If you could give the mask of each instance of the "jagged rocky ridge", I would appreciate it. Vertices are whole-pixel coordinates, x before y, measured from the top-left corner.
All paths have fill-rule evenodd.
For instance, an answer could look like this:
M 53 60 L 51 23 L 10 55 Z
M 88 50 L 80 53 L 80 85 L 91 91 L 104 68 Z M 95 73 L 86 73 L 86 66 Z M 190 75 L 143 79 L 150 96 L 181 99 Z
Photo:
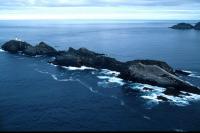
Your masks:
M 54 56 L 58 53 L 57 52 L 53 47 L 51 47 L 45 43 L 44 42 L 40 42 L 38 45 L 34 46 L 33 46 L 30 44 L 26 42 L 14 40 L 11 40 L 7 42 L 3 45 L 2 44 L 2 49 L 9 52 L 13 53 L 22 52 L 24 54 L 32 56 L 41 55 L 47 55 Z
M 193 26 L 192 24 L 186 23 L 179 23 L 171 27 L 169 27 L 173 29 L 186 30 L 191 29 L 200 30 L 200 22 L 197 23 Z
M 182 93 L 180 92 L 182 91 L 190 93 L 200 94 L 200 89 L 194 86 L 187 82 L 180 79 L 178 74 L 187 75 L 187 73 L 180 70 L 175 70 L 166 63 L 161 61 L 151 60 L 136 60 L 125 62 L 120 62 L 113 58 L 108 57 L 103 54 L 96 53 L 85 48 L 81 48 L 77 50 L 70 47 L 67 51 L 57 51 L 50 46 L 42 42 L 35 46 L 33 46 L 25 42 L 13 40 L 11 40 L 2 45 L 2 49 L 9 52 L 14 53 L 20 52 L 26 55 L 33 56 L 40 55 L 52 56 L 56 58 L 48 63 L 50 63 L 61 66 L 67 66 L 79 67 L 83 66 L 92 67 L 99 69 L 107 69 L 120 72 L 119 77 L 125 80 L 130 81 L 152 85 L 166 88 L 165 94 L 170 95 L 176 96 Z

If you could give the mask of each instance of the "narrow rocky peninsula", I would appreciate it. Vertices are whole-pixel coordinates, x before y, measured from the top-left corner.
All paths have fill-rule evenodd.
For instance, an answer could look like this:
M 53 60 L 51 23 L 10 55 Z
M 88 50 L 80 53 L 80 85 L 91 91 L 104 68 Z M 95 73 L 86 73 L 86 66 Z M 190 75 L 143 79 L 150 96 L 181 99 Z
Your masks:
M 197 23 L 193 26 L 192 24 L 186 23 L 179 23 L 169 28 L 180 30 L 188 30 L 192 29 L 196 30 L 200 30 L 200 22 Z
M 200 30 L 200 22 L 198 22 L 194 27 L 195 30 Z
M 29 43 L 15 40 L 11 40 L 2 45 L 2 49 L 11 53 L 15 53 L 15 54 L 19 52 L 29 56 L 42 55 L 56 57 L 53 61 L 48 62 L 56 65 L 63 66 L 68 66 L 79 67 L 83 66 L 92 67 L 99 69 L 107 69 L 120 72 L 119 77 L 125 80 L 134 82 L 143 83 L 166 88 L 166 92 L 170 95 L 174 95 L 181 94 L 181 91 L 187 92 L 189 93 L 200 94 L 200 89 L 194 86 L 187 82 L 180 79 L 178 75 L 182 71 L 178 70 L 179 71 L 175 70 L 166 63 L 161 61 L 151 60 L 136 60 L 125 62 L 121 62 L 113 58 L 107 56 L 103 54 L 96 53 L 85 48 L 81 48 L 77 50 L 70 47 L 67 51 L 58 51 L 52 47 L 43 42 L 42 42 L 35 46 L 30 45 Z

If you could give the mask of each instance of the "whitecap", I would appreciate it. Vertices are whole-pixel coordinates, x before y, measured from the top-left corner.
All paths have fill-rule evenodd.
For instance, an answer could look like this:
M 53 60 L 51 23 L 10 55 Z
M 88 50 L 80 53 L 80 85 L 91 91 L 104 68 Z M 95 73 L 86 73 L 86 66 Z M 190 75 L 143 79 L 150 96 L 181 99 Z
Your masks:
M 49 64 L 55 67 L 59 66 L 52 63 Z
M 153 90 L 150 91 L 153 91 L 155 93 L 160 93 L 165 91 L 166 89 L 161 87 L 149 85 L 149 84 L 136 83 L 132 83 L 131 85 L 130 83 L 130 87 L 135 90 L 140 90 L 142 92 L 148 92 L 151 90 L 144 90 L 144 88 L 148 88 Z
M 161 102 L 163 101 L 159 99 L 156 97 L 161 96 L 167 98 L 169 103 L 174 104 L 172 105 L 182 106 L 186 106 L 190 104 L 190 102 L 192 102 L 200 100 L 200 95 L 189 93 L 187 93 L 189 95 L 183 95 L 186 94 L 186 92 L 181 92 L 184 94 L 177 96 L 173 96 L 167 95 L 161 92 L 162 93 L 156 93 L 158 94 L 154 93 L 141 96 L 143 98 L 155 101 L 156 102 Z
M 51 75 L 52 78 L 57 81 L 64 82 L 70 81 L 74 81 L 71 76 L 69 79 L 58 79 L 56 75 L 54 74 L 48 73 L 50 72 L 43 71 L 36 69 L 35 70 L 40 73 L 45 74 Z
M 140 90 L 142 92 L 141 97 L 145 99 L 149 100 L 151 101 L 147 103 L 153 105 L 155 105 L 161 103 L 159 102 L 163 102 L 163 100 L 159 99 L 158 100 L 158 96 L 161 96 L 168 99 L 168 102 L 174 105 L 181 106 L 186 106 L 190 104 L 190 102 L 200 100 L 200 95 L 184 92 L 181 91 L 182 94 L 178 96 L 172 96 L 164 94 L 164 92 L 166 89 L 167 88 L 157 87 L 159 86 L 154 86 L 146 84 L 137 83 L 133 83 L 132 85 L 131 83 L 131 88 L 133 89 Z M 150 90 L 142 90 L 146 87 L 152 89 Z
M 197 74 L 197 72 L 194 72 L 186 70 L 181 70 L 184 72 L 188 73 L 189 75 L 187 76 L 195 78 L 200 78 L 200 75 Z
M 55 76 L 57 75 L 51 74 L 52 78 L 57 81 L 62 82 L 75 81 L 77 80 L 73 80 L 71 77 L 68 79 L 59 79 Z
M 93 88 L 82 81 L 78 79 L 75 81 L 77 81 L 82 85 L 87 88 L 92 92 L 94 93 L 98 93 L 98 91 L 93 89 Z
M 0 49 L 0 52 L 6 52 L 2 49 Z
M 43 74 L 49 74 L 49 72 L 43 71 L 36 69 L 34 70 L 36 71 Z
M 58 81 L 58 77 L 57 79 L 56 75 L 53 74 L 51 75 L 54 80 Z
M 195 78 L 200 78 L 200 75 L 197 75 L 193 73 L 194 74 L 190 74 L 189 76 Z
M 190 100 L 186 99 L 185 95 L 184 97 L 170 96 L 168 95 L 162 94 L 162 96 L 167 98 L 168 99 L 170 100 L 168 101 L 172 104 L 174 104 L 178 106 L 185 106 L 189 105 L 189 101 Z
M 143 115 L 144 119 L 151 120 L 151 118 L 147 116 L 144 116 Z
M 108 82 L 112 83 L 116 83 L 122 86 L 122 85 L 126 84 L 123 82 L 123 79 L 117 77 L 103 76 L 97 76 L 99 79 L 108 80 Z
M 83 66 L 79 67 L 75 67 L 69 66 L 70 67 L 62 66 L 61 67 L 72 71 L 79 70 L 97 70 L 95 68 Z
M 36 58 L 43 57 L 43 55 L 35 55 L 37 56 L 33 56 Z
M 161 102 L 162 100 L 157 99 L 157 97 L 158 95 L 153 93 L 150 95 L 142 95 L 141 97 L 145 99 L 152 100 L 152 101 L 158 103 L 156 102 Z
M 99 86 L 105 88 L 109 88 L 109 82 L 105 81 L 101 81 L 96 84 Z
M 109 69 L 101 69 L 102 71 L 100 73 L 107 75 L 119 76 L 120 74 L 120 72 L 108 70 Z
M 187 70 L 182 70 L 182 71 L 190 74 L 194 72 Z

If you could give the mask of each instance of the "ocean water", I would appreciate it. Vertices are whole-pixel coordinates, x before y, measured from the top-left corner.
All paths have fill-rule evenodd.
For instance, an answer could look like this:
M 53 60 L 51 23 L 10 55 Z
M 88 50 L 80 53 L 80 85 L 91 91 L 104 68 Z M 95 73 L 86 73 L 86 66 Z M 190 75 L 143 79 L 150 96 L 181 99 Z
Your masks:
M 21 55 L 10 54 L 0 49 L 0 131 L 160 131 L 195 131 L 200 130 L 200 96 L 196 95 L 192 95 L 187 97 L 167 97 L 172 100 L 169 102 L 158 101 L 155 97 L 158 95 L 162 95 L 165 88 L 135 83 L 129 83 L 129 86 L 135 91 L 130 93 L 126 88 L 127 82 L 116 77 L 119 73 L 106 70 L 100 70 L 84 67 L 79 68 L 69 67 L 59 67 L 46 63 L 50 59 L 46 57 L 29 57 Z M 0 21 L 0 45 L 11 39 L 19 38 L 34 45 L 42 41 L 44 41 L 59 50 L 66 50 L 70 47 L 77 48 L 84 47 L 97 52 L 106 54 L 121 61 L 125 61 L 137 59 L 153 59 L 165 61 L 176 69 L 191 71 L 191 75 L 187 77 L 181 77 L 197 86 L 200 86 L 200 31 L 188 30 L 183 31 L 170 29 L 170 26 L 181 21 L 104 21 L 100 22 L 86 21 L 82 22 L 72 21 Z M 154 89 L 153 91 L 147 92 L 141 89 L 146 86 Z M 198 21 L 188 21 L 194 23 Z

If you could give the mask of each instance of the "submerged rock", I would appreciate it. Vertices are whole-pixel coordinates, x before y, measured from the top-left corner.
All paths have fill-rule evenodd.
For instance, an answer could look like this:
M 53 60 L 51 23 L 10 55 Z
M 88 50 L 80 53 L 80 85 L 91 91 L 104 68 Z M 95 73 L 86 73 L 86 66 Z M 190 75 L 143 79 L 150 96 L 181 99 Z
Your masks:
M 186 23 L 180 23 L 176 25 L 175 25 L 169 28 L 176 29 L 184 30 L 187 29 L 193 29 L 194 28 L 193 25 Z
M 194 27 L 195 30 L 200 30 L 200 22 L 198 22 Z

